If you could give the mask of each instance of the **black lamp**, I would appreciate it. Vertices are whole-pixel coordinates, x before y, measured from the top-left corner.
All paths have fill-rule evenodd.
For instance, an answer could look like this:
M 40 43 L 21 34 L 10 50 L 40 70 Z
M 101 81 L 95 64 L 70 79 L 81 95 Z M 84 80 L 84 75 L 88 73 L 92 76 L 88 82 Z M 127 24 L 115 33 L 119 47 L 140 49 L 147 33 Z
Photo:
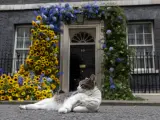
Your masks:
M 84 17 L 83 12 L 80 12 L 76 14 L 77 18 L 77 23 L 82 24 L 84 23 Z

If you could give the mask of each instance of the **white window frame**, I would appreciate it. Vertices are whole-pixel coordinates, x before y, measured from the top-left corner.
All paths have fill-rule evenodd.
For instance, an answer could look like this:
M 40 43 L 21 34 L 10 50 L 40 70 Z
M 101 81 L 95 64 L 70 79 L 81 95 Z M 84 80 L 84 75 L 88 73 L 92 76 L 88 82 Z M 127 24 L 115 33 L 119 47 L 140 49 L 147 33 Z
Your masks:
M 153 23 L 151 22 L 128 22 L 127 27 L 126 31 L 127 29 L 127 40 L 126 40 L 129 48 L 130 47 L 146 47 L 144 46 L 149 47 L 149 46 L 153 47 L 152 50 L 152 55 L 154 55 L 155 48 L 154 39 L 154 38 Z M 134 25 L 143 24 L 141 25 L 146 24 L 151 24 L 151 28 L 152 40 L 152 44 L 144 44 L 146 43 L 142 44 L 136 44 L 135 42 L 135 45 L 129 45 L 128 42 L 129 42 L 128 39 L 128 25 L 133 25 L 136 24 Z M 158 73 L 159 71 L 155 69 L 155 61 L 153 57 L 152 60 L 153 58 L 152 62 L 153 68 L 149 68 L 147 69 L 146 67 L 142 68 L 134 68 L 134 72 L 131 73 L 136 74 L 139 73 L 137 74 L 150 73 Z M 144 28 L 143 31 L 143 38 L 144 40 L 144 36 L 145 32 L 144 34 Z M 144 66 L 146 66 L 145 60 L 144 62 Z M 144 56 L 146 54 L 144 51 Z M 136 39 L 136 35 L 135 33 L 135 37 Z M 145 43 L 145 40 L 144 41 Z
M 24 42 L 23 44 L 23 48 L 17 48 L 17 36 L 18 38 L 17 33 L 18 28 L 22 28 L 20 27 L 26 28 L 30 28 L 33 26 L 31 25 L 16 25 L 15 30 L 15 39 L 14 46 L 13 57 L 12 70 L 12 74 L 17 72 L 17 68 L 16 59 L 17 58 L 16 53 L 17 50 L 22 51 L 20 50 L 25 51 L 27 51 L 28 50 L 29 52 L 29 48 L 24 48 Z M 25 60 L 23 60 L 22 62 L 23 64 Z M 23 54 L 23 59 L 25 57 Z M 25 39 L 25 38 L 26 37 L 22 38 Z M 32 46 L 32 41 L 31 44 Z M 30 37 L 29 36 L 29 38 L 30 38 Z

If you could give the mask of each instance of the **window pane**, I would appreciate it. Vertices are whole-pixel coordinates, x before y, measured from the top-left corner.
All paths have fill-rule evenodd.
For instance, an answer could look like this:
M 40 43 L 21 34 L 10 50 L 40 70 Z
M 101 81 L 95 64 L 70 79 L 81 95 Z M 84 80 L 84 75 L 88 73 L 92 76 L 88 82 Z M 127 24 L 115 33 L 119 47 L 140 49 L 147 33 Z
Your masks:
M 23 48 L 23 38 L 21 37 L 19 38 L 17 38 L 17 44 L 16 48 Z
M 152 34 L 146 34 L 144 35 L 145 37 L 145 44 L 152 44 Z
M 143 25 L 136 25 L 136 33 L 143 33 Z
M 25 30 L 25 34 L 24 32 L 25 36 L 26 37 L 30 37 L 30 33 L 31 35 L 30 31 L 30 27 L 26 27 Z
M 17 37 L 24 37 L 24 33 L 25 29 L 24 27 L 18 27 L 17 30 Z
M 31 40 L 28 38 L 25 39 L 24 48 L 29 48 L 29 47 L 31 44 Z
M 144 33 L 151 33 L 151 28 L 152 30 L 150 22 L 149 24 L 144 24 Z
M 128 44 L 130 45 L 134 45 L 135 43 L 135 34 L 128 34 Z
M 137 40 L 137 44 L 144 44 L 143 35 L 144 34 L 137 34 L 139 33 L 136 34 Z
M 135 33 L 135 26 L 133 25 L 128 25 L 128 33 L 133 33 L 131 34 Z
M 21 60 L 27 57 L 28 51 L 29 50 L 16 50 L 16 56 L 14 56 L 18 59 L 19 57 Z

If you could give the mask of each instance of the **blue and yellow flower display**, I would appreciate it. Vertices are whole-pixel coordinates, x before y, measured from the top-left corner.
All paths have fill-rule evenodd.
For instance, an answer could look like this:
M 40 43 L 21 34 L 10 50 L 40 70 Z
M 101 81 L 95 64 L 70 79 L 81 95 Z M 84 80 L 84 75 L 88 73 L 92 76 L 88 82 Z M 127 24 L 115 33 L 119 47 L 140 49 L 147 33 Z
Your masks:
M 71 6 L 68 3 L 63 6 L 61 4 L 57 5 L 53 5 L 46 8 L 42 7 L 37 11 L 34 12 L 36 16 L 32 22 L 31 37 L 32 45 L 28 48 L 30 48 L 29 52 L 24 64 L 21 65 L 19 71 L 11 77 L 4 74 L 2 69 L 0 69 L 0 100 L 21 100 L 19 101 L 28 100 L 40 100 L 45 98 L 52 97 L 52 96 L 58 88 L 60 83 L 59 76 L 63 73 L 59 71 L 59 59 L 58 61 L 59 53 L 60 35 L 63 31 L 61 28 L 62 22 L 65 24 L 69 24 L 73 23 L 77 21 L 77 14 L 82 14 L 85 20 L 104 20 L 104 39 L 99 40 L 102 45 L 102 49 L 104 54 L 103 59 L 103 73 L 104 75 L 102 89 L 103 87 L 103 99 L 125 99 L 129 100 L 134 98 L 130 89 L 128 80 L 129 78 L 129 74 L 131 69 L 127 59 L 129 54 L 130 54 L 126 43 L 126 21 L 122 9 L 117 6 L 99 6 L 95 3 L 91 4 L 89 3 L 75 8 Z

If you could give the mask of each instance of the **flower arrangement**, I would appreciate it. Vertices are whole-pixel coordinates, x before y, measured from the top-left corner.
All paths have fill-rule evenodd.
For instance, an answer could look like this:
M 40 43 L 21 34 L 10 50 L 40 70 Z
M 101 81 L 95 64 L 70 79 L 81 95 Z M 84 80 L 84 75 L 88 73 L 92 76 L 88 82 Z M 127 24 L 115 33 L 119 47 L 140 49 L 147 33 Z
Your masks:
M 78 13 L 83 14 L 85 19 L 99 19 L 104 20 L 105 26 L 104 30 L 104 34 L 105 38 L 102 40 L 100 40 L 100 44 L 102 44 L 102 48 L 104 52 L 103 71 L 104 71 L 103 94 L 103 99 L 132 99 L 134 98 L 130 89 L 128 81 L 129 77 L 130 70 L 130 66 L 127 62 L 127 58 L 129 54 L 126 43 L 126 35 L 125 30 L 126 24 L 125 18 L 123 12 L 119 7 L 115 6 L 112 7 L 106 6 L 101 7 L 95 4 L 97 3 L 91 4 L 88 3 L 79 8 L 72 8 L 69 4 L 65 4 L 65 6 L 58 5 L 52 6 L 47 8 L 41 7 L 39 11 L 35 11 L 36 19 L 32 21 L 31 39 L 33 44 L 30 46 L 30 50 L 25 63 L 21 65 L 19 71 L 12 77 L 8 76 L 4 74 L 2 69 L 0 69 L 0 100 L 40 100 L 48 97 L 52 97 L 53 93 L 57 90 L 60 83 L 59 76 L 62 74 L 59 70 L 59 63 L 58 59 L 59 47 L 59 33 L 63 31 L 60 28 L 62 22 L 66 24 L 70 24 L 76 21 Z
M 60 83 L 59 76 L 60 76 L 59 67 L 58 55 L 59 51 L 58 44 L 59 40 L 59 36 L 55 34 L 53 30 L 52 31 L 52 26 L 47 25 L 43 23 L 43 21 L 42 16 L 38 15 L 35 21 L 32 21 L 32 25 L 33 27 L 31 30 L 32 37 L 31 38 L 33 44 L 30 47 L 29 53 L 25 61 L 25 62 L 26 63 L 21 65 L 19 70 L 13 77 L 3 74 L 3 70 L 1 68 L 0 81 L 0 100 L 21 100 L 19 101 L 26 100 L 40 100 L 45 98 L 52 97 L 53 93 L 57 90 Z

